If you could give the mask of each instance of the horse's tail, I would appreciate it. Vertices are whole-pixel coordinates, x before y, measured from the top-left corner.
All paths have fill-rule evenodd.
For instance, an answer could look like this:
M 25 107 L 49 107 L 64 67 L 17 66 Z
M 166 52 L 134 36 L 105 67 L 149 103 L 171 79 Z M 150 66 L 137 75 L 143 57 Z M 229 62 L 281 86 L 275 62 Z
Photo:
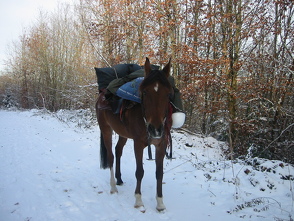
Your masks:
M 104 169 L 109 168 L 107 154 L 107 150 L 105 145 L 104 140 L 102 133 L 101 132 L 100 141 L 100 168 Z

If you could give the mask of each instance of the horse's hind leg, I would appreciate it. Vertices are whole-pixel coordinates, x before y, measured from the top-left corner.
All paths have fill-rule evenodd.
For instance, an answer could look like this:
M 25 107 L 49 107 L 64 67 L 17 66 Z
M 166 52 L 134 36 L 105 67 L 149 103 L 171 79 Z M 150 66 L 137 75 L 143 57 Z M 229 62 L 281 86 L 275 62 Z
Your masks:
M 120 166 L 121 158 L 123 150 L 123 148 L 127 140 L 128 139 L 120 136 L 119 135 L 119 139 L 115 148 L 116 163 L 116 167 L 115 176 L 117 180 L 117 185 L 122 185 L 123 183 L 122 179 L 121 178 L 121 170 Z
M 110 171 L 110 184 L 111 188 L 110 193 L 114 193 L 118 192 L 116 185 L 115 179 L 114 176 L 113 164 L 114 160 L 114 156 L 112 152 L 112 135 L 112 130 L 109 130 L 111 133 L 108 137 L 107 135 L 108 140 L 104 139 L 105 144 L 107 148 L 107 155 Z
M 113 193 L 118 192 L 114 176 L 113 164 L 114 160 L 114 156 L 112 152 L 112 130 L 110 127 L 106 126 L 103 127 L 103 131 L 101 125 L 100 127 L 102 134 L 103 142 L 105 146 L 107 153 L 107 165 L 110 169 L 110 184 L 111 188 L 110 193 Z M 100 148 L 102 148 L 101 146 Z

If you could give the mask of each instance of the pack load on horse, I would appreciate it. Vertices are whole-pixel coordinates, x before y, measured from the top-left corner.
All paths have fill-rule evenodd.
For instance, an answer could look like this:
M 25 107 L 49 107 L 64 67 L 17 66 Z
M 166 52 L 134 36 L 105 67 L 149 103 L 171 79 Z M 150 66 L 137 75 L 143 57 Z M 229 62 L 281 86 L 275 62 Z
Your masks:
M 110 102 L 115 112 L 118 112 L 121 103 L 123 99 L 134 101 L 140 103 L 140 96 L 138 86 L 141 82 L 144 76 L 144 68 L 136 64 L 119 64 L 112 67 L 102 68 L 95 68 L 96 73 L 98 81 L 98 87 L 99 91 L 106 90 L 105 95 L 106 99 Z M 172 120 L 172 128 L 180 128 L 184 124 L 185 120 L 185 115 L 183 111 L 183 108 L 180 91 L 176 88 L 174 78 L 169 75 L 168 79 L 173 88 L 174 93 L 170 97 L 170 101 L 172 105 L 173 109 Z M 151 65 L 151 70 L 159 70 L 160 67 L 156 65 Z
M 96 106 L 96 110 L 97 118 L 101 133 L 100 153 L 101 159 L 101 167 L 105 169 L 110 167 L 110 179 L 111 193 L 117 192 L 116 184 L 119 185 L 124 184 L 121 178 L 120 161 L 124 146 L 128 138 L 134 139 L 134 149 L 136 161 L 136 174 L 137 183 L 135 191 L 135 208 L 145 208 L 141 196 L 141 182 L 144 174 L 143 163 L 143 151 L 145 147 L 152 144 L 156 147 L 155 152 L 157 191 L 156 197 L 157 201 L 157 210 L 161 211 L 165 209 L 162 196 L 163 161 L 168 144 L 171 138 L 170 131 L 173 121 L 172 116 L 173 112 L 180 112 L 181 102 L 176 101 L 175 97 L 180 95 L 178 90 L 174 86 L 173 80 L 170 76 L 170 62 L 161 70 L 155 66 L 150 65 L 150 61 L 147 57 L 143 69 L 139 65 L 131 64 L 127 64 L 114 66 L 111 71 L 104 68 L 103 69 L 95 68 L 98 79 L 99 90 L 99 94 Z M 115 149 L 116 164 L 115 167 L 115 175 L 113 170 L 114 156 L 112 150 L 112 132 L 115 131 L 119 136 Z M 105 79 L 112 77 L 116 80 L 107 83 Z M 179 123 L 175 126 L 182 126 L 184 122 L 183 116 Z M 129 85 L 134 93 L 129 92 Z M 120 99 L 119 96 L 129 99 Z M 172 105 L 171 101 L 179 106 Z M 105 73 L 109 76 L 104 77 Z M 135 102 L 133 97 L 136 97 Z

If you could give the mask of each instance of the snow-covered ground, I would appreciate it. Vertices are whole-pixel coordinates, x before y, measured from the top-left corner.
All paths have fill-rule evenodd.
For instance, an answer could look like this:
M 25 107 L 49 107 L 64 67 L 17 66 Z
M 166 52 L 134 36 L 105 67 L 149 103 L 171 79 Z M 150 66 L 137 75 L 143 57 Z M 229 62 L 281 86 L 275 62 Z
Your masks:
M 198 220 L 202 221 L 211 220 L 294 220 L 294 206 L 293 181 L 294 167 L 286 163 L 255 158 L 244 161 L 239 160 L 234 162 L 227 160 L 223 157 L 221 149 L 225 148 L 225 144 L 217 141 L 212 138 L 206 138 L 173 132 L 174 160 L 165 160 L 164 167 L 164 201 L 167 208 L 165 212 L 156 212 L 155 187 L 155 161 L 144 160 L 145 174 L 142 185 L 142 198 L 147 212 L 143 213 L 134 208 L 135 170 L 135 163 L 131 139 L 127 142 L 122 159 L 122 177 L 124 182 L 124 186 L 118 186 L 118 194 L 110 194 L 109 177 L 109 171 L 100 169 L 99 156 L 99 131 L 98 126 L 90 127 L 83 111 L 73 113 L 66 111 L 53 114 L 35 110 L 29 111 L 12 111 L 0 110 L 0 220 L 6 221 L 63 220 L 77 221 L 86 220 L 124 221 L 135 220 Z M 147 148 L 143 157 L 147 159 Z

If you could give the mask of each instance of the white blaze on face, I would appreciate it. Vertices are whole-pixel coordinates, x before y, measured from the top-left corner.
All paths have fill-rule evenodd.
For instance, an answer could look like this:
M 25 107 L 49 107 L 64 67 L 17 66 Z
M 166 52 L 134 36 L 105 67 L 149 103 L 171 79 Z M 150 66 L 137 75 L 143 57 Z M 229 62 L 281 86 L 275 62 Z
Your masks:
M 158 92 L 158 88 L 159 86 L 157 82 L 155 86 L 154 85 L 154 89 L 157 93 Z

